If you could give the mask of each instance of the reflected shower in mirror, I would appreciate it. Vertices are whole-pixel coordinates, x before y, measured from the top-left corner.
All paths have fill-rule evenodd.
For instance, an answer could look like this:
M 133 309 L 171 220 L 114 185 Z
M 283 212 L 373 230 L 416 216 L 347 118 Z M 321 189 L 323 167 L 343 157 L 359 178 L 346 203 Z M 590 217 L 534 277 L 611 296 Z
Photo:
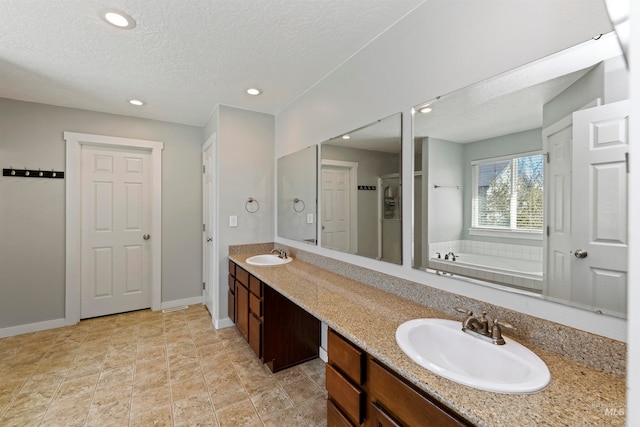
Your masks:
M 316 211 L 317 207 L 317 146 L 315 145 L 277 159 L 277 178 L 278 206 L 277 210 L 278 230 L 278 236 L 315 245 L 317 241 Z
M 628 150 L 628 74 L 615 34 L 609 34 L 415 107 L 414 120 L 414 267 L 442 274 L 468 278 L 492 286 L 524 293 L 619 317 L 626 317 L 627 261 L 627 181 L 626 162 Z
M 402 127 L 402 115 L 399 113 L 321 143 L 321 243 L 323 247 L 398 264 L 402 264 L 401 180 L 400 175 Z

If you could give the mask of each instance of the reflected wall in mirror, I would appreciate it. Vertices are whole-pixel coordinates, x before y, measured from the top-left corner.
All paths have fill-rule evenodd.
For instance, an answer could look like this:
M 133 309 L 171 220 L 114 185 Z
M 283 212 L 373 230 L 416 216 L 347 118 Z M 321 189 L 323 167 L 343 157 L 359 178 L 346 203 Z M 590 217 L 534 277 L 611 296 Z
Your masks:
M 626 317 L 627 273 L 627 227 L 628 75 L 615 35 L 607 34 L 572 48 L 416 107 L 414 117 L 414 253 L 413 266 L 440 274 L 471 278 L 475 281 L 619 317 Z
M 315 145 L 277 159 L 277 176 L 278 208 L 277 215 L 279 236 L 314 245 L 317 243 L 317 211 L 317 146 Z
M 402 264 L 401 175 L 402 114 L 399 113 L 321 143 L 321 243 L 323 247 L 398 264 Z

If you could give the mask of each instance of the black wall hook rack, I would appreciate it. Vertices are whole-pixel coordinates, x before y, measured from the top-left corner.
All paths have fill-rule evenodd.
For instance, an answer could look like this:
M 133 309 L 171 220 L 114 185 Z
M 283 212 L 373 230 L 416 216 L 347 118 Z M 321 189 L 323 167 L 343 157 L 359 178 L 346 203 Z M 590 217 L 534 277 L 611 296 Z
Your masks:
M 34 178 L 45 178 L 64 179 L 64 171 L 47 170 L 43 170 L 39 169 L 37 170 L 29 169 L 23 168 L 25 169 L 3 168 L 3 176 L 25 177 Z

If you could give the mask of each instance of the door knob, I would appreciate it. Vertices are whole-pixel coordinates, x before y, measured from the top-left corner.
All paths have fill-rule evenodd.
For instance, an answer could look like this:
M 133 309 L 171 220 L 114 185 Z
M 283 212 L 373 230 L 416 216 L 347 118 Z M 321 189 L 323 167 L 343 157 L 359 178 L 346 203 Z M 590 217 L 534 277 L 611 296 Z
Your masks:
M 213 240 L 213 238 L 211 237 L 209 237 L 205 240 L 208 242 L 214 241 Z
M 581 249 L 579 249 L 575 251 L 574 254 L 576 258 L 583 259 L 587 257 L 588 256 L 588 252 Z
M 144 240 L 148 240 L 150 239 L 150 235 L 148 234 L 144 234 L 143 237 Z

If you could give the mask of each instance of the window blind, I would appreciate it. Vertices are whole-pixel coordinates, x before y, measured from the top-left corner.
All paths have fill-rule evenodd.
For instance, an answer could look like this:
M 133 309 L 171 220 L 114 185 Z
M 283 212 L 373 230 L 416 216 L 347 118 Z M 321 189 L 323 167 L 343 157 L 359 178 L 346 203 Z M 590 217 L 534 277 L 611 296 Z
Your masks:
M 474 181 L 472 211 L 472 227 L 524 231 L 542 231 L 543 227 L 544 175 L 543 155 L 538 154 L 488 160 L 472 163 Z

